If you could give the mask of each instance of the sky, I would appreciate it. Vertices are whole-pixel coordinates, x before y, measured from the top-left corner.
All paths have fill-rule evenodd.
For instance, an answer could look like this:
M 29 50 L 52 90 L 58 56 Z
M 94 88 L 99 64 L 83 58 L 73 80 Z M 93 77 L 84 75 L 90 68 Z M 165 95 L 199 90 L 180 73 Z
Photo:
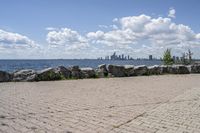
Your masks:
M 0 0 L 0 59 L 65 59 L 92 58 L 92 59 L 109 55 L 116 51 L 119 54 L 128 54 L 135 58 L 146 58 L 150 54 L 157 58 L 162 57 L 163 53 L 167 48 L 171 49 L 173 55 L 180 56 L 190 48 L 193 53 L 194 58 L 200 58 L 200 21 L 199 17 L 200 9 L 200 0 L 114 0 Z

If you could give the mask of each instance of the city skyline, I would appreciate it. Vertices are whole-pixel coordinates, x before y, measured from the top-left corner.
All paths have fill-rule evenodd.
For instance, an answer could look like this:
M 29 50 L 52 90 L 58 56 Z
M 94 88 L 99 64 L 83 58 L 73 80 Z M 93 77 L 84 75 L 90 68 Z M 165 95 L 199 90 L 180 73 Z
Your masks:
M 158 58 L 162 57 L 163 53 L 167 48 L 171 48 L 173 55 L 179 56 L 190 48 L 192 50 L 194 58 L 200 58 L 200 21 L 196 15 L 200 10 L 200 1 L 196 0 L 185 1 L 179 0 L 169 0 L 164 2 L 161 0 L 145 1 L 147 0 L 108 0 L 110 1 L 104 0 L 58 0 L 60 1 L 52 0 L 28 0 L 30 1 L 22 0 L 15 1 L 11 0 L 0 0 L 1 4 L 0 5 L 0 59 L 82 59 L 86 58 L 95 59 L 99 57 L 104 57 L 111 54 L 116 51 L 118 53 L 126 53 L 132 57 L 141 58 L 148 58 L 149 55 Z
M 101 60 L 157 60 L 159 59 L 155 58 L 151 55 L 148 56 L 148 58 L 136 58 L 132 57 L 129 55 L 122 54 L 120 55 L 121 54 L 118 55 L 115 51 L 112 55 L 108 55 L 104 57 L 99 57 L 96 59 Z

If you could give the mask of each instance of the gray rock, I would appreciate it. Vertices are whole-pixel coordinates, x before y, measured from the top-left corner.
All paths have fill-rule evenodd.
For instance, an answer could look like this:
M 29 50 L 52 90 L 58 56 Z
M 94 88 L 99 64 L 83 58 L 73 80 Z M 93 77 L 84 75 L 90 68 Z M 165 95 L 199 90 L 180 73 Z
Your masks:
M 102 64 L 98 66 L 97 73 L 98 77 L 102 78 L 103 77 L 107 77 L 108 75 L 108 71 L 106 67 L 106 64 Z
M 190 72 L 187 67 L 188 66 L 183 65 L 179 65 L 178 68 L 179 69 L 179 73 L 177 74 L 190 74 Z
M 13 76 L 12 81 L 35 81 L 37 76 L 36 72 L 34 70 L 30 69 L 24 69 L 26 70 L 21 70 L 14 72 L 12 76 Z
M 79 67 L 80 66 L 72 66 L 70 69 L 72 78 L 77 79 L 78 79 L 82 78 L 82 74 L 83 75 Z
M 160 66 L 156 65 L 152 66 L 149 66 L 148 69 L 148 75 L 157 75 L 162 74 L 162 68 Z
M 112 74 L 110 75 L 113 75 L 115 77 L 125 77 L 126 76 L 125 67 L 124 66 L 114 65 L 108 65 L 108 72 Z
M 127 77 L 131 76 L 135 76 L 136 75 L 134 70 L 134 66 L 132 65 L 127 65 L 123 66 L 125 67 L 125 72 L 126 76 L 129 76 Z
M 161 74 L 168 74 L 169 72 L 169 68 L 168 70 L 169 66 L 165 65 L 161 65 L 160 67 L 161 71 Z
M 8 73 L 4 71 L 0 71 L 0 82 L 6 82 L 11 81 L 11 75 Z
M 191 65 L 190 68 L 190 72 L 193 73 L 200 73 L 200 64 L 193 64 L 195 65 Z
M 139 76 L 144 75 L 148 75 L 148 70 L 147 66 L 143 65 L 139 65 L 141 66 L 137 66 L 134 68 L 135 74 L 135 75 Z
M 102 65 L 98 65 L 99 70 L 100 69 L 104 69 L 103 70 L 107 71 L 106 64 L 100 64 Z
M 187 67 L 183 65 L 173 65 L 169 67 L 168 66 L 169 73 L 172 74 L 189 74 L 190 73 Z
M 56 70 L 52 68 L 48 68 L 43 70 L 42 70 L 37 73 L 37 76 L 36 81 L 46 81 L 57 80 L 61 80 L 63 78 L 59 73 L 55 71 Z
M 96 77 L 96 73 L 95 73 L 94 69 L 90 68 L 81 68 L 82 77 L 85 78 L 95 78 Z
M 66 79 L 71 78 L 71 71 L 63 66 L 59 66 L 55 68 L 54 69 L 55 73 L 57 73 L 61 75 L 63 79 L 64 78 Z

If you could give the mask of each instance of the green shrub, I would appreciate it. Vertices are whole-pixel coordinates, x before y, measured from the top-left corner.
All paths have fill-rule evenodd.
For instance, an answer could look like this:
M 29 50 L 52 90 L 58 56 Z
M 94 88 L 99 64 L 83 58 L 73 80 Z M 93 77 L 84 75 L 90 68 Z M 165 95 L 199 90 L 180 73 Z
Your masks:
M 164 65 L 172 65 L 173 63 L 173 59 L 171 55 L 171 50 L 169 49 L 167 49 L 164 53 L 163 57 Z
M 65 77 L 61 75 L 57 73 L 56 73 L 52 70 L 45 72 L 37 75 L 37 76 L 36 80 L 39 81 L 47 81 L 56 80 L 60 80 L 64 78 Z

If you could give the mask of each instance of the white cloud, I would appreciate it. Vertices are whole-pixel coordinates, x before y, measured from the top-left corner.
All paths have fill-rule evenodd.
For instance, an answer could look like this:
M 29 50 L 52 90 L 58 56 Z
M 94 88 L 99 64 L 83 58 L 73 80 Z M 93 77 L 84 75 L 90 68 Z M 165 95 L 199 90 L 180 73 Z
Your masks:
M 102 39 L 104 36 L 104 32 L 102 31 L 99 31 L 95 32 L 89 32 L 86 36 L 90 39 Z
M 18 33 L 9 32 L 4 30 L 0 29 L 0 58 L 21 58 L 25 59 L 30 58 L 36 58 L 41 57 L 42 51 L 41 47 L 36 43 L 32 40 L 30 39 L 26 36 L 22 35 Z
M 56 28 L 52 27 L 48 27 L 46 28 L 44 29 L 48 31 L 59 30 Z
M 39 46 L 32 40 L 25 36 L 21 35 L 17 33 L 8 32 L 0 29 L 0 43 L 1 47 L 8 48 L 35 48 Z
M 126 30 L 127 29 L 131 30 L 135 32 L 141 32 L 144 28 L 145 25 L 150 22 L 151 18 L 150 16 L 147 16 L 143 14 L 139 16 L 136 16 L 124 17 L 120 19 L 120 23 L 122 27 L 122 30 Z
M 200 33 L 196 34 L 196 39 L 199 39 L 200 41 Z
M 85 37 L 81 36 L 77 31 L 74 31 L 68 28 L 61 28 L 61 29 L 49 31 L 47 35 L 47 38 L 46 39 L 50 46 L 59 48 L 60 47 L 66 47 L 64 48 L 68 50 L 77 49 L 83 49 L 89 46 L 88 41 Z
M 176 16 L 175 17 L 176 11 L 174 8 L 170 8 L 168 13 L 168 17 L 175 18 Z
M 114 30 L 104 33 L 103 31 L 91 32 L 87 34 L 87 36 L 91 41 L 92 39 L 94 44 L 95 43 L 105 44 L 109 46 L 117 46 L 121 47 L 121 45 L 127 45 L 133 43 L 135 39 L 132 35 L 132 32 L 129 30 Z

